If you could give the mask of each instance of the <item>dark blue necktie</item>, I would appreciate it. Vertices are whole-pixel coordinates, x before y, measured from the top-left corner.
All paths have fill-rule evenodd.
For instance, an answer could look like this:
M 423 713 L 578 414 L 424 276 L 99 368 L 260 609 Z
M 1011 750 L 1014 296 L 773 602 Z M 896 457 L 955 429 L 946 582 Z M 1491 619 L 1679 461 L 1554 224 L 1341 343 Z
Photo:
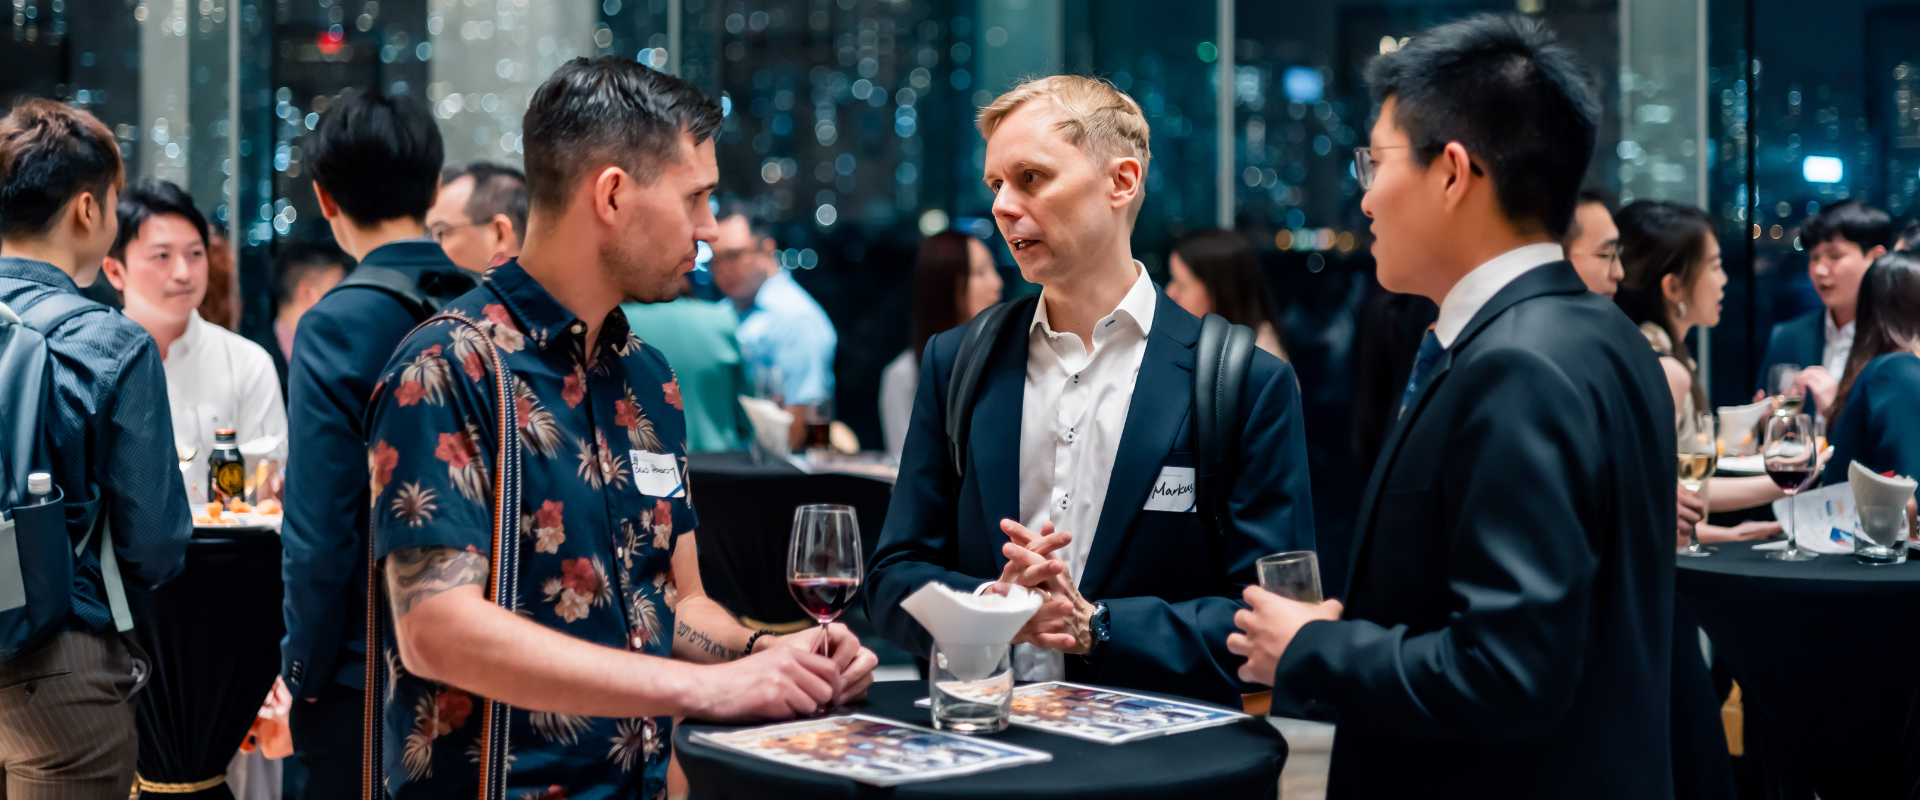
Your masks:
M 1411 371 L 1408 383 L 1404 391 L 1399 413 L 1403 415 L 1407 407 L 1413 400 L 1418 386 L 1433 364 L 1445 350 L 1440 344 L 1434 331 L 1430 327 L 1425 334 Z

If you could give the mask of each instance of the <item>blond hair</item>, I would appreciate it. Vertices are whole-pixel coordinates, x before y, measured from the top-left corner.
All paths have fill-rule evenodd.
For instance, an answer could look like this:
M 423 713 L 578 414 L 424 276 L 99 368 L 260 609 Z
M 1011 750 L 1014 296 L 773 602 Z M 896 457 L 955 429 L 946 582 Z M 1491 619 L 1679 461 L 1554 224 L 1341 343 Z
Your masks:
M 1149 126 L 1138 103 L 1104 78 L 1069 75 L 1056 75 L 1025 80 L 979 111 L 977 125 L 983 137 L 988 140 L 1009 114 L 1029 100 L 1045 98 L 1061 116 L 1055 127 L 1074 145 L 1096 158 L 1132 157 L 1140 161 L 1142 182 L 1151 157 Z M 1130 207 L 1130 218 L 1137 215 L 1145 196 L 1144 182 Z

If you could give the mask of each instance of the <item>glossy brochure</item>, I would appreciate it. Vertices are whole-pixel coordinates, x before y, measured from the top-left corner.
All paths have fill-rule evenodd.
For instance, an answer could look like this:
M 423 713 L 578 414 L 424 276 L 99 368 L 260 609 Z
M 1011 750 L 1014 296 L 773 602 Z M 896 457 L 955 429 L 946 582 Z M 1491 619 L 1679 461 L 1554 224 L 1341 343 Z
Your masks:
M 952 734 L 872 716 L 855 714 L 729 731 L 693 733 L 692 740 L 797 768 L 829 774 L 881 787 L 946 778 L 1052 760 L 1046 752 L 985 739 Z
M 1118 744 L 1234 723 L 1252 717 L 1243 713 L 1215 707 L 1066 682 L 1043 682 L 1015 688 L 1010 719 L 1011 724 L 1075 738 L 1108 744 Z M 922 699 L 915 704 L 925 708 L 930 701 Z

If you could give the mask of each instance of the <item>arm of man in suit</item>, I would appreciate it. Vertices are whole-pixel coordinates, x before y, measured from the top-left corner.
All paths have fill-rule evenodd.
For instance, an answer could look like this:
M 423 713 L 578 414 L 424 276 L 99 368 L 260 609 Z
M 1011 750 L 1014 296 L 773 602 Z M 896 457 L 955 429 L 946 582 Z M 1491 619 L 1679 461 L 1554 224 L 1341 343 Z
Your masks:
M 942 409 L 953 353 L 936 359 L 937 337 L 922 355 L 918 386 L 898 476 L 865 588 L 869 615 L 882 636 L 918 655 L 928 653 L 932 638 L 899 604 L 928 582 L 938 581 L 958 591 L 971 591 L 988 580 L 956 571 L 959 562 L 956 487 L 958 481 L 948 456 Z
M 1455 366 L 1448 380 L 1476 388 L 1477 401 L 1450 424 L 1448 470 L 1430 478 L 1446 494 L 1445 515 L 1434 535 L 1451 535 L 1445 568 L 1456 608 L 1447 627 L 1422 633 L 1361 620 L 1307 622 L 1282 645 L 1274 678 L 1275 712 L 1297 714 L 1310 705 L 1324 702 L 1338 710 L 1340 724 L 1362 730 L 1442 740 L 1513 740 L 1550 730 L 1571 704 L 1586 660 L 1587 627 L 1598 560 L 1583 520 L 1599 512 L 1587 491 L 1598 479 L 1596 465 L 1605 445 L 1595 434 L 1591 404 L 1555 365 L 1535 353 L 1508 348 L 1484 353 Z

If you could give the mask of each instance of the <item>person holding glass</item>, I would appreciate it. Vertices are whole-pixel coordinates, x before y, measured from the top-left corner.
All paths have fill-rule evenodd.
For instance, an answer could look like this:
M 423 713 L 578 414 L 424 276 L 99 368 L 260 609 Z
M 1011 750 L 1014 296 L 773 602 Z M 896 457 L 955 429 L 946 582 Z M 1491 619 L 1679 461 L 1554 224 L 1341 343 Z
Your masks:
M 1825 483 L 1846 482 L 1848 465 L 1857 460 L 1871 472 L 1920 477 L 1920 257 L 1902 252 L 1882 256 L 1866 271 L 1859 289 L 1856 337 L 1836 394 L 1827 406 L 1833 413 L 1832 435 L 1833 457 L 1826 463 Z
M 1639 328 L 1659 356 L 1677 414 L 1675 425 L 1712 411 L 1702 384 L 1696 378 L 1697 366 L 1683 345 L 1688 331 L 1694 327 L 1712 328 L 1719 323 L 1726 276 L 1721 265 L 1721 251 L 1710 216 L 1696 208 L 1666 201 L 1637 201 L 1622 208 L 1614 218 L 1619 230 L 1619 253 L 1625 273 L 1613 300 Z M 1704 543 L 1761 539 L 1781 532 L 1778 522 L 1749 521 L 1728 528 L 1703 523 L 1707 511 L 1733 511 L 1761 505 L 1786 496 L 1770 478 L 1758 477 L 1712 478 L 1704 495 L 1681 487 L 1677 495 L 1677 545 L 1687 547 L 1691 533 Z
M 1188 234 L 1176 244 L 1169 260 L 1171 277 L 1166 286 L 1167 297 L 1198 318 L 1214 312 L 1230 322 L 1247 326 L 1256 332 L 1256 347 L 1284 361 L 1287 357 L 1278 332 L 1277 317 L 1254 250 L 1242 235 L 1222 229 L 1208 228 Z
M 1004 285 L 989 249 L 977 238 L 956 230 L 947 230 L 922 239 L 915 264 L 910 346 L 885 368 L 881 377 L 880 420 L 886 451 L 897 461 L 901 457 L 912 413 L 914 395 L 919 382 L 919 366 L 926 344 L 934 335 L 966 324 L 979 312 L 1000 301 Z

